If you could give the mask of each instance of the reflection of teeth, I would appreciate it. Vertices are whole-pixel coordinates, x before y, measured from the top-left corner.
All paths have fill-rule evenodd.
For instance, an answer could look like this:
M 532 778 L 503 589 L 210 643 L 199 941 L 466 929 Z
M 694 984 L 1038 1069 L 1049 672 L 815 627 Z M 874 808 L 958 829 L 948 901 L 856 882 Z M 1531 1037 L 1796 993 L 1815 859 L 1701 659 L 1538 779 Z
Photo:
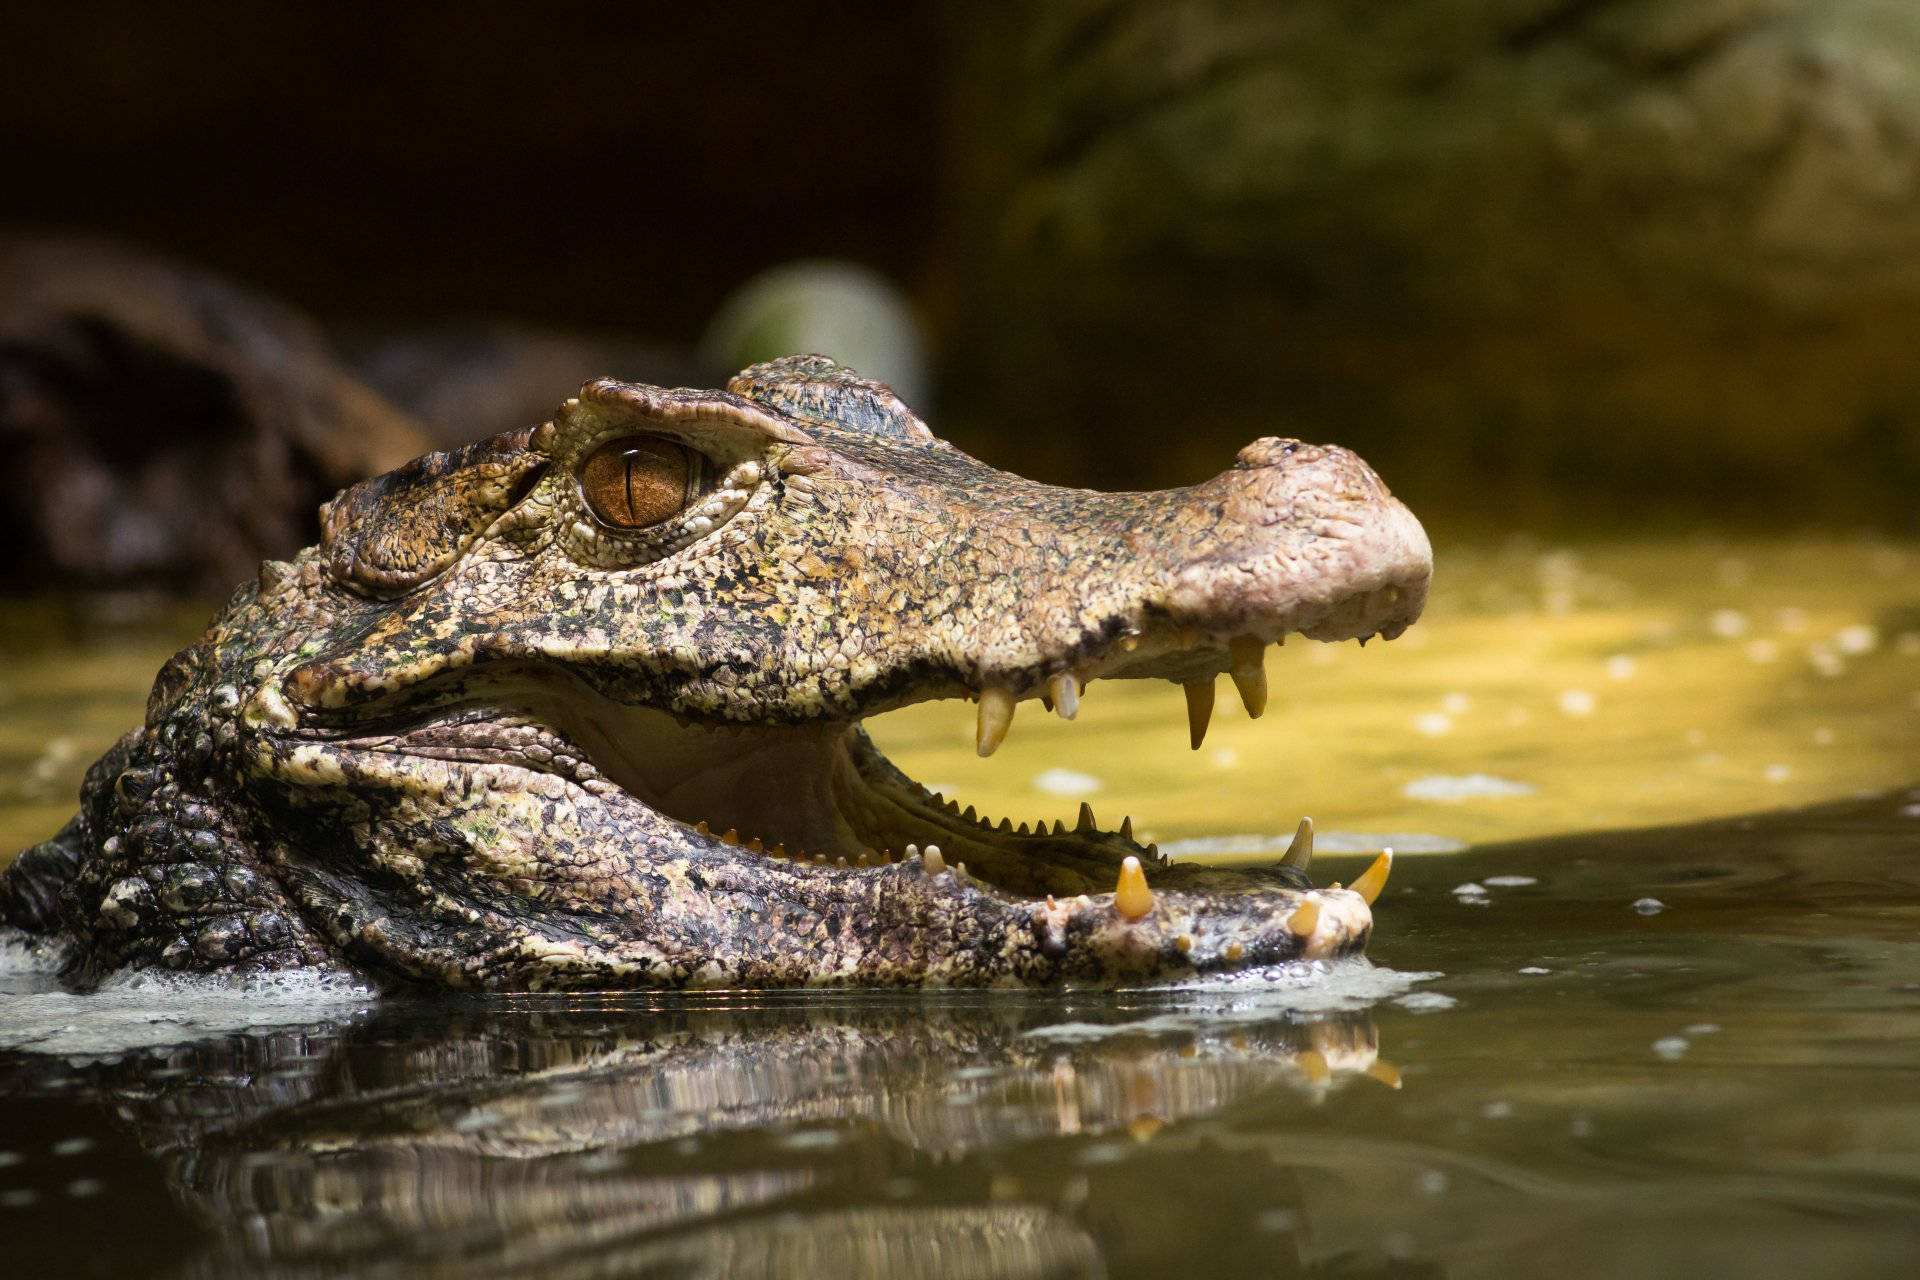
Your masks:
M 1303 817 L 1289 846 L 1281 861 L 1281 865 L 1289 866 L 1305 872 L 1308 868 L 1313 854 L 1313 825 L 1310 817 Z
M 1115 909 L 1124 918 L 1130 921 L 1139 920 L 1153 910 L 1154 900 L 1138 858 L 1128 855 L 1121 864 L 1114 900 Z
M 1192 749 L 1198 750 L 1205 739 L 1214 703 L 1214 685 L 1212 679 L 1202 682 L 1185 684 L 1183 688 L 1185 692 L 1190 730 L 1190 744 Z
M 1096 830 L 1097 826 L 1094 812 L 1088 802 L 1082 800 L 1076 826 L 1076 831 L 1087 832 Z
M 1354 880 L 1350 887 L 1353 892 L 1357 893 L 1370 905 L 1375 901 L 1387 881 L 1393 859 L 1393 852 L 1389 847 L 1381 853 L 1362 875 Z
M 1265 709 L 1267 701 L 1267 687 L 1264 666 L 1264 646 L 1256 636 L 1244 635 L 1233 639 L 1229 646 L 1232 679 L 1250 718 L 1259 718 Z
M 1015 700 L 1012 693 L 1004 688 L 989 687 L 981 691 L 977 716 L 976 743 L 978 756 L 991 756 L 1004 739 L 1014 714 Z

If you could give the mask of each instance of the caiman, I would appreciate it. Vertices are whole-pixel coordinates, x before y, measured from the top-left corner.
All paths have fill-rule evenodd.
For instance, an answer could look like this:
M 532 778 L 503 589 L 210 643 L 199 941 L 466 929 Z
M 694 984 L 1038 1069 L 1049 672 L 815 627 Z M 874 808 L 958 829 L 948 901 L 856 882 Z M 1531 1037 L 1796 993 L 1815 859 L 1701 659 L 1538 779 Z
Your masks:
M 1305 837 L 1278 867 L 1237 871 L 1173 863 L 1082 809 L 1076 827 L 1014 828 L 921 787 L 889 764 L 860 726 L 864 717 L 931 699 L 973 699 L 982 756 L 999 746 L 1022 700 L 1071 719 L 1093 679 L 1162 679 L 1184 685 L 1196 745 L 1225 671 L 1254 715 L 1265 707 L 1264 649 L 1293 633 L 1324 641 L 1398 636 L 1422 611 L 1432 563 L 1424 529 L 1361 460 L 1342 448 L 1261 438 L 1210 481 L 1164 492 L 1103 493 L 1048 486 L 995 470 L 936 437 L 889 389 L 817 356 L 750 367 L 721 393 L 595 380 L 545 422 L 419 460 L 345 490 L 323 509 L 321 542 L 240 587 L 207 632 L 160 670 L 144 720 L 86 774 L 78 816 L 0 876 L 0 919 L 58 940 L 77 988 L 129 967 L 241 971 L 307 966 L 346 970 L 382 983 L 521 990 L 654 986 L 1005 985 L 1175 977 L 1362 951 L 1386 859 L 1345 888 L 1310 885 Z

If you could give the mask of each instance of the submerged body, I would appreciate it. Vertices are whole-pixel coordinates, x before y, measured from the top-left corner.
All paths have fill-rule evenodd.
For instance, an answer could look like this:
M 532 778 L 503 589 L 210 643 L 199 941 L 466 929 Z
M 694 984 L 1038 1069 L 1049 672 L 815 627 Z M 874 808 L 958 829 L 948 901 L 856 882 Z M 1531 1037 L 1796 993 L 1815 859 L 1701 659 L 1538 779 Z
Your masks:
M 1105 494 L 1043 486 L 991 469 L 940 441 L 885 388 L 811 356 L 753 367 L 719 393 L 593 382 L 545 424 L 423 459 L 343 492 L 323 514 L 323 541 L 239 590 L 208 632 L 159 673 L 145 720 L 89 771 L 76 819 L 0 875 L 0 919 L 65 941 L 79 986 L 127 966 L 215 969 L 342 966 L 380 979 L 499 989 L 714 985 L 1039 983 L 1172 976 L 1361 950 L 1383 867 L 1349 889 L 1311 889 L 1301 865 L 1235 872 L 1166 864 L 1122 829 L 1014 829 L 928 792 L 890 766 L 859 728 L 862 717 L 930 698 L 974 698 L 981 753 L 998 746 L 1020 700 L 1043 699 L 1068 718 L 1093 678 L 1160 678 L 1185 685 L 1197 743 L 1223 670 L 1256 715 L 1265 699 L 1260 653 L 1292 632 L 1326 640 L 1398 635 L 1424 604 L 1431 554 L 1422 529 L 1357 457 L 1337 448 L 1261 439 L 1213 481 L 1165 493 Z

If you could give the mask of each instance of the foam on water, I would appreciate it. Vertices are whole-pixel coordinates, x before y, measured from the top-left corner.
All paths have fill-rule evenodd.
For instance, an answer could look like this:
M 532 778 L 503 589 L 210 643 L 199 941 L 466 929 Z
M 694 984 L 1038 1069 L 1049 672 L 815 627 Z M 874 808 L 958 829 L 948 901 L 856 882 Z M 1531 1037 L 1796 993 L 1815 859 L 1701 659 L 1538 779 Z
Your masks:
M 1121 1035 L 1205 1032 L 1238 1023 L 1264 1023 L 1287 1014 L 1327 1014 L 1362 1010 L 1386 1000 L 1402 998 L 1418 984 L 1444 976 L 1438 972 L 1405 972 L 1377 966 L 1360 956 L 1334 961 L 1316 961 L 1251 969 L 1150 988 L 1152 994 L 1166 997 L 1167 1008 L 1143 1017 L 1113 1022 L 1069 1021 L 1026 1031 L 1031 1038 L 1071 1041 L 1095 1040 Z
M 0 929 L 0 1049 L 32 1052 L 80 1059 L 186 1042 L 223 1033 L 351 1017 L 371 1005 L 377 993 L 365 983 L 337 971 L 312 969 L 248 975 L 203 975 L 144 970 L 113 975 L 93 993 L 76 994 L 60 987 L 57 976 L 63 957 L 60 950 L 10 929 Z

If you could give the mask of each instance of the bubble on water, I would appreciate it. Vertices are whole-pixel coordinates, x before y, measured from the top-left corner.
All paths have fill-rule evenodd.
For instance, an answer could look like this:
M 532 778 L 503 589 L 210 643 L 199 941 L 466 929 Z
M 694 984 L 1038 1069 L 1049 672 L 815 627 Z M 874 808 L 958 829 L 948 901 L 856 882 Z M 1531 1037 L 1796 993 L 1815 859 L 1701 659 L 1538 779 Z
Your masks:
M 1451 891 L 1456 897 L 1465 898 L 1483 898 L 1487 896 L 1487 890 L 1482 884 L 1474 882 L 1467 882 L 1455 886 Z
M 69 1196 L 75 1198 L 87 1198 L 98 1194 L 106 1188 L 104 1182 L 95 1178 L 80 1178 L 67 1184 L 66 1191 Z
M 1728 609 L 1714 611 L 1709 620 L 1709 627 L 1713 634 L 1723 639 L 1737 639 L 1746 633 L 1749 623 L 1745 615 L 1736 610 Z
M 1901 816 L 1913 818 L 1920 818 L 1920 803 L 1903 805 L 1898 811 Z
M 1669 1036 L 1654 1041 L 1651 1047 L 1655 1055 L 1665 1060 L 1671 1061 L 1681 1058 L 1689 1049 L 1689 1043 L 1685 1038 L 1678 1036 Z
M 1426 737 L 1439 737 L 1452 732 L 1453 724 L 1451 717 L 1441 712 L 1427 712 L 1414 717 L 1412 724 L 1414 731 Z
M 21 1152 L 6 1150 L 0 1150 L 0 1168 L 8 1168 L 24 1163 L 25 1157 Z
M 1514 1107 L 1511 1102 L 1503 1101 L 1493 1101 L 1484 1105 L 1482 1109 L 1482 1117 L 1489 1119 L 1501 1119 L 1510 1118 L 1514 1113 Z
M 1778 660 L 1780 654 L 1779 647 L 1774 641 L 1767 639 L 1756 639 L 1746 646 L 1745 653 L 1749 660 L 1758 664 L 1767 664 Z
M 1620 681 L 1631 679 L 1637 673 L 1637 665 L 1634 659 L 1627 655 L 1617 654 L 1608 658 L 1605 665 L 1606 674 L 1613 680 Z
M 93 1149 L 97 1144 L 95 1140 L 89 1137 L 82 1136 L 62 1140 L 53 1144 L 50 1149 L 52 1154 L 58 1157 L 71 1157 L 83 1154 Z
M 1096 793 L 1102 789 L 1103 783 L 1101 779 L 1093 775 L 1064 768 L 1049 768 L 1033 777 L 1032 784 L 1035 789 L 1046 794 L 1065 797 L 1080 797 Z
M 1661 913 L 1665 908 L 1665 904 L 1656 898 L 1648 896 L 1637 899 L 1631 904 L 1634 911 L 1642 916 L 1650 916 Z
M 1546 975 L 1552 972 L 1549 968 L 1531 965 L 1520 968 L 1517 972 L 1524 975 Z
M 1536 877 L 1521 875 L 1509 874 L 1484 877 L 1482 882 L 1488 886 L 1501 888 L 1522 887 L 1532 886 L 1540 883 Z
M 1852 656 L 1859 656 L 1872 652 L 1879 644 L 1879 633 L 1876 627 L 1869 624 L 1855 624 L 1842 629 L 1833 636 L 1833 643 L 1840 653 Z
M 1684 1035 L 1691 1037 L 1696 1037 L 1718 1033 L 1722 1029 L 1719 1024 L 1708 1022 L 1702 1022 L 1689 1025 L 1684 1030 Z
M 1401 789 L 1402 796 L 1409 799 L 1446 803 L 1458 803 L 1470 799 L 1510 797 L 1532 795 L 1537 790 L 1532 784 L 1501 778 L 1485 772 L 1465 775 L 1433 775 L 1409 781 Z
M 16 1189 L 0 1192 L 0 1208 L 25 1208 L 34 1205 L 38 1199 L 38 1193 L 31 1189 Z
M 1419 1193 L 1431 1196 L 1443 1195 L 1451 1184 L 1446 1172 L 1440 1170 L 1426 1170 L 1415 1179 L 1415 1188 Z
M 1588 690 L 1575 688 L 1564 690 L 1558 695 L 1557 704 L 1563 714 L 1573 717 L 1583 717 L 1592 715 L 1597 710 L 1597 698 Z
M 1237 767 L 1240 760 L 1239 753 L 1231 747 L 1221 747 L 1214 750 L 1211 754 L 1211 761 L 1214 767 L 1222 769 L 1231 769 Z

